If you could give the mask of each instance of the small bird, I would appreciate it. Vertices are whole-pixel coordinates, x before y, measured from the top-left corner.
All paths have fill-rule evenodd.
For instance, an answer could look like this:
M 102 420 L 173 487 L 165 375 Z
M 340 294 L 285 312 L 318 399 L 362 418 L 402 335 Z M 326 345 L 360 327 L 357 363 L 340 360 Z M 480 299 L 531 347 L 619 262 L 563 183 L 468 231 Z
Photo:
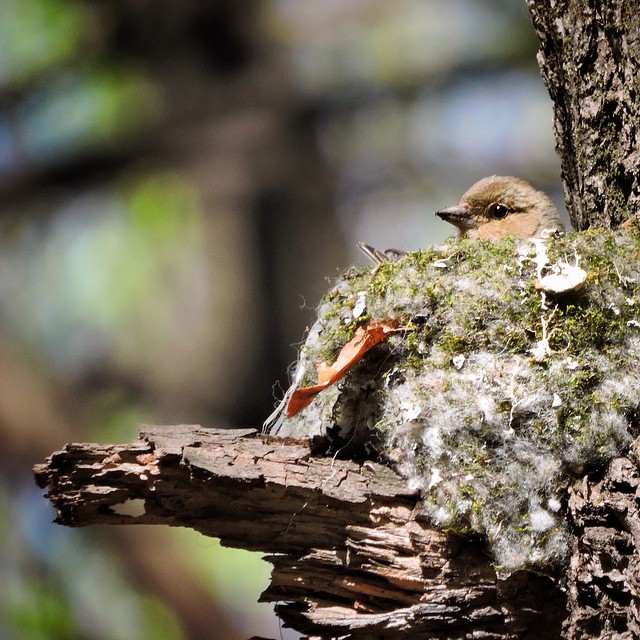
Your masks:
M 564 231 L 564 225 L 556 208 L 547 195 L 535 189 L 527 182 L 518 178 L 501 176 L 491 176 L 476 182 L 462 197 L 459 204 L 436 212 L 437 216 L 457 227 L 459 236 L 474 239 L 478 238 L 497 239 L 508 237 L 527 238 L 540 237 L 544 231 Z
M 564 231 L 564 225 L 560 215 L 553 203 L 547 195 L 535 189 L 526 181 L 511 176 L 491 176 L 482 179 L 474 184 L 462 197 L 459 204 L 435 212 L 435 215 L 457 227 L 459 237 L 474 239 L 480 238 L 497 239 L 509 237 L 525 238 L 533 238 L 542 236 L 544 232 Z M 387 260 L 396 260 L 406 254 L 401 250 L 392 249 L 381 251 L 361 242 L 357 245 L 373 263 L 378 265 Z

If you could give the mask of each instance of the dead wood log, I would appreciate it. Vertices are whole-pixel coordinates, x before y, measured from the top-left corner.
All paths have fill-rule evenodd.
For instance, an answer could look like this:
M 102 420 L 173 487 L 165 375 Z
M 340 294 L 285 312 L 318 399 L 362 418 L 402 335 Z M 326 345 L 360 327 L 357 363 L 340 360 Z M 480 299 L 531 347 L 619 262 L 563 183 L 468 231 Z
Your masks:
M 208 536 L 219 537 L 224 545 L 266 552 L 273 566 L 272 581 L 260 599 L 280 603 L 275 607 L 284 622 L 311 637 L 389 638 L 558 638 L 565 614 L 565 597 L 553 576 L 524 571 L 499 581 L 481 542 L 434 529 L 421 514 L 419 497 L 395 471 L 376 462 L 358 462 L 315 456 L 310 441 L 264 436 L 251 429 L 223 430 L 181 425 L 165 427 L 143 427 L 138 441 L 125 445 L 70 444 L 36 467 L 36 479 L 56 508 L 58 523 L 73 526 L 96 524 L 163 524 L 190 527 Z

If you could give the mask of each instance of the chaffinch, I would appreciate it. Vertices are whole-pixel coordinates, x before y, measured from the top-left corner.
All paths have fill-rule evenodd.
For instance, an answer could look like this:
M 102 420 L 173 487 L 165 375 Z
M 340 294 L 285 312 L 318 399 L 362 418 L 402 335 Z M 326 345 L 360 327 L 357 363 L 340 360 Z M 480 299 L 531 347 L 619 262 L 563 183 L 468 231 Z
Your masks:
M 514 177 L 504 176 L 490 176 L 475 183 L 462 197 L 458 204 L 435 212 L 437 216 L 457 227 L 459 236 L 474 239 L 478 238 L 497 239 L 508 237 L 526 238 L 539 237 L 545 232 L 564 231 L 564 225 L 558 211 L 548 196 L 542 192 L 535 189 L 526 181 Z M 381 251 L 364 243 L 358 243 L 359 248 L 376 264 L 401 257 L 405 253 L 395 249 Z
M 541 236 L 544 231 L 564 231 L 564 224 L 556 208 L 547 195 L 535 189 L 526 181 L 514 177 L 492 176 L 478 181 L 464 194 L 457 205 L 434 212 L 437 216 L 457 227 L 459 236 L 473 239 L 478 238 L 497 239 L 507 237 L 529 238 Z

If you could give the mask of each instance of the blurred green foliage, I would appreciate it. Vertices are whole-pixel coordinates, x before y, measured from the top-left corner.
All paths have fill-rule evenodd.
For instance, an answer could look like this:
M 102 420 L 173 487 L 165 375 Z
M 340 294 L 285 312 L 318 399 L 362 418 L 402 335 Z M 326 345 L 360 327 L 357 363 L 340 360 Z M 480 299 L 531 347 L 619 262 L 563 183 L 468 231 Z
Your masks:
M 10 277 L 12 304 L 8 311 L 17 331 L 44 355 L 48 355 L 53 368 L 80 366 L 87 358 L 100 356 L 107 350 L 115 354 L 154 348 L 158 334 L 168 329 L 162 324 L 172 318 L 171 307 L 181 302 L 176 297 L 195 277 L 198 259 L 205 249 L 200 232 L 202 212 L 196 195 L 189 184 L 173 173 L 150 173 L 130 176 L 124 181 L 93 194 L 69 209 L 56 212 L 55 224 L 49 229 L 44 246 L 30 244 L 33 233 L 24 229 L 14 244 L 14 257 L 7 272 Z
M 3 542 L 3 553 L 0 565 L 0 637 L 24 640 L 68 640 L 72 638 L 102 638 L 106 640 L 183 640 L 182 628 L 174 613 L 158 598 L 138 590 L 127 577 L 127 571 L 111 546 L 88 532 L 63 529 L 50 522 L 52 513 L 50 509 L 42 513 L 40 492 L 25 487 L 17 492 L 15 483 L 12 492 L 0 488 L 0 537 Z
M 53 67 L 61 65 L 76 56 L 83 42 L 86 27 L 92 16 L 92 11 L 87 4 L 65 0 L 0 0 L 0 7 L 0 70 L 0 87 L 7 86 L 19 87 L 32 81 L 33 77 L 45 73 Z
M 28 640 L 67 640 L 78 635 L 71 604 L 55 584 L 48 584 L 40 579 L 24 579 L 20 584 L 15 579 L 5 585 L 6 593 L 2 607 L 1 612 L 4 623 L 5 632 L 11 636 Z
M 180 528 L 172 531 L 178 546 L 184 550 L 185 560 L 191 570 L 196 581 L 207 589 L 219 594 L 225 607 L 233 619 L 244 620 L 240 624 L 243 633 L 250 634 L 252 629 L 259 628 L 261 617 L 267 618 L 273 606 L 263 603 L 248 607 L 247 603 L 257 603 L 260 594 L 268 585 L 272 566 L 260 558 L 260 554 L 243 550 L 223 547 L 217 539 L 206 538 L 201 534 L 192 530 Z
M 92 154 L 104 155 L 114 148 L 118 148 L 129 136 L 139 136 L 154 120 L 153 116 L 159 107 L 154 87 L 142 74 L 126 65 L 109 64 L 89 67 L 64 72 L 39 87 L 25 100 L 18 117 L 18 125 L 25 151 L 33 161 L 39 164 L 48 164 L 81 152 Z

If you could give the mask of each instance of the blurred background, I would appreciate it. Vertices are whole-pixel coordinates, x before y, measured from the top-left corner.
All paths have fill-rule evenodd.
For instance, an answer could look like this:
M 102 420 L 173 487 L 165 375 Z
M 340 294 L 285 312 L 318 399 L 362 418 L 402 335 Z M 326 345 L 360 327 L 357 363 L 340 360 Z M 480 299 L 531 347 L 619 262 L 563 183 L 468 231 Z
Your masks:
M 363 258 L 354 247 L 359 239 L 382 248 L 414 249 L 442 241 L 453 232 L 431 212 L 454 203 L 473 182 L 488 174 L 513 174 L 529 180 L 563 204 L 552 132 L 552 108 L 535 63 L 537 44 L 524 1 L 502 0 L 166 0 L 163 4 L 146 0 L 0 0 L 0 579 L 0 639 L 243 639 L 253 634 L 293 640 L 297 634 L 279 628 L 270 606 L 254 604 L 268 580 L 269 568 L 259 555 L 226 549 L 194 532 L 157 527 L 66 529 L 51 524 L 53 512 L 32 480 L 31 467 L 69 441 L 130 442 L 141 423 L 194 423 L 220 427 L 259 426 L 287 385 L 287 369 L 322 294 L 340 271 Z

